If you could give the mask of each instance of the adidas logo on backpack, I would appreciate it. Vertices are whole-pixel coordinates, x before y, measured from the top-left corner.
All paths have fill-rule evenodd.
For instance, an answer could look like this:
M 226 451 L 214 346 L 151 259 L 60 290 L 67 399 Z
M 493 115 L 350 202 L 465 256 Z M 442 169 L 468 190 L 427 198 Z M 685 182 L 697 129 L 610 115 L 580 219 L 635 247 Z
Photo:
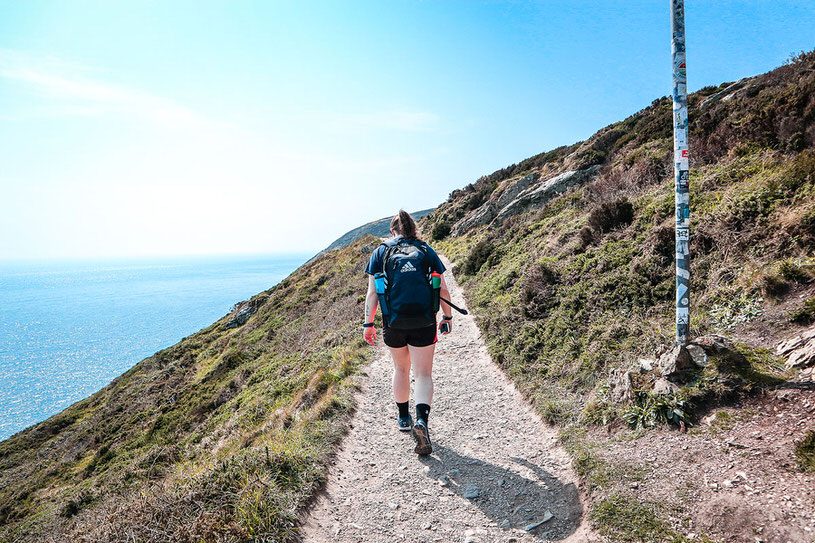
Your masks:
M 404 264 L 400 270 L 401 273 L 412 271 L 416 271 L 416 269 L 410 261 L 409 261 Z

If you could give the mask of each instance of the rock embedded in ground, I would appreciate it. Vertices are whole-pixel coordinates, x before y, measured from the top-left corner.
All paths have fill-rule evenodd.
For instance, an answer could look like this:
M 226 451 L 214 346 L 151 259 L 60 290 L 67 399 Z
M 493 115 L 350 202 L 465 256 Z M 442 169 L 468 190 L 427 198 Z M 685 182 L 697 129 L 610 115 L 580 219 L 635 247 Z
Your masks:
M 525 531 L 529 532 L 535 529 L 541 525 L 548 522 L 553 518 L 553 514 L 547 510 L 540 519 L 536 521 L 525 526 Z
M 702 368 L 708 366 L 708 356 L 703 347 L 692 343 L 687 346 L 687 350 L 690 355 L 692 360 L 695 365 Z
M 638 365 L 641 372 L 648 372 L 652 371 L 656 360 L 652 359 L 640 358 L 638 361 Z
M 747 362 L 746 358 L 738 351 L 733 343 L 727 338 L 723 336 L 714 334 L 709 334 L 693 339 L 692 344 L 703 348 L 708 357 L 714 357 L 723 362 L 736 366 L 744 366 Z
M 672 382 L 681 382 L 687 379 L 690 373 L 697 368 L 697 367 L 686 347 L 678 345 L 666 352 L 659 357 L 656 362 L 656 366 L 662 376 L 666 379 Z
M 481 494 L 480 488 L 474 485 L 468 485 L 464 487 L 462 494 L 463 497 L 470 500 L 478 498 Z
M 613 402 L 619 403 L 633 399 L 633 386 L 632 375 L 630 371 L 613 371 L 610 380 L 610 395 Z
M 233 308 L 231 314 L 233 317 L 222 326 L 226 329 L 231 329 L 239 327 L 246 323 L 252 315 L 254 315 L 259 307 L 261 307 L 266 300 L 265 298 L 257 297 L 250 300 L 237 303 Z
M 674 384 L 664 377 L 659 377 L 654 383 L 652 390 L 654 394 L 661 395 L 667 395 L 672 394 L 678 391 L 679 389 L 678 385 Z
M 806 368 L 815 364 L 815 325 L 803 333 L 779 343 L 776 350 L 776 354 L 787 359 L 785 364 L 787 369 L 798 368 Z

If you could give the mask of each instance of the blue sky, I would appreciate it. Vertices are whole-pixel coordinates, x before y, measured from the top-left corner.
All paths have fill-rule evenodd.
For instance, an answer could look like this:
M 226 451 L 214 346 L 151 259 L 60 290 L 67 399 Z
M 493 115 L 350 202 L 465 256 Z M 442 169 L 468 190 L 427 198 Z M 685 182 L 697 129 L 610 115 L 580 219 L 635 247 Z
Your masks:
M 417 2 L 75 1 L 0 1 L 0 259 L 133 257 L 199 254 L 306 252 L 320 249 L 346 230 L 404 208 L 412 210 L 438 205 L 453 190 L 499 168 L 539 152 L 582 139 L 669 93 L 671 85 L 668 1 Z M 784 62 L 791 53 L 815 47 L 815 2 L 690 0 L 687 4 L 688 72 L 690 90 L 766 71 Z

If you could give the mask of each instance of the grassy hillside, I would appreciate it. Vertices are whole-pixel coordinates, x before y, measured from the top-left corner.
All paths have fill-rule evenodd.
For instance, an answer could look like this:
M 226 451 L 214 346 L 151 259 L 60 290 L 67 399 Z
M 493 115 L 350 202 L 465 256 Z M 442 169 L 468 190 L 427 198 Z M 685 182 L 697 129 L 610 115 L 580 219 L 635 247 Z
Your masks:
M 453 194 L 421 224 L 436 240 L 437 247 L 451 258 L 494 357 L 547 420 L 565 425 L 564 439 L 575 456 L 578 469 L 587 479 L 619 477 L 621 472 L 605 473 L 584 439 L 585 429 L 608 424 L 609 431 L 624 426 L 623 415 L 634 421 L 650 420 L 663 409 L 681 407 L 688 424 L 694 422 L 712 406 L 725 404 L 790 377 L 770 351 L 778 339 L 810 323 L 815 263 L 815 56 L 812 52 L 767 74 L 698 91 L 689 98 L 692 214 L 692 334 L 720 333 L 734 338 L 748 362 L 736 368 L 718 359 L 673 394 L 652 394 L 653 377 L 635 372 L 631 401 L 614 398 L 619 375 L 673 340 L 674 252 L 671 100 L 666 97 L 622 121 L 606 127 L 586 141 L 541 154 L 484 177 Z M 497 211 L 533 179 L 532 185 L 572 172 L 585 172 L 586 179 L 541 204 L 530 198 L 503 216 Z M 641 515 L 619 506 L 616 496 L 611 502 L 596 500 L 593 516 L 602 528 L 622 519 L 621 526 Z M 607 532 L 619 540 L 670 540 L 664 521 L 655 518 L 649 533 Z
M 367 238 L 305 264 L 277 286 L 252 298 L 212 325 L 141 362 L 100 391 L 55 416 L 0 443 L 0 541 L 198 541 L 293 540 L 297 514 L 323 480 L 328 459 L 344 429 L 352 405 L 353 377 L 368 353 L 356 326 L 362 314 L 363 270 L 373 238 Z

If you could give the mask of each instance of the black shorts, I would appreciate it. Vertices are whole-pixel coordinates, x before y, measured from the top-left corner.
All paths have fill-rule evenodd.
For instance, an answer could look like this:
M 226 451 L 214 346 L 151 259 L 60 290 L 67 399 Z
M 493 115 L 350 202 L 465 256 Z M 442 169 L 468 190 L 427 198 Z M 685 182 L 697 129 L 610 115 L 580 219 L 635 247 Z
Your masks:
M 383 330 L 383 336 L 384 342 L 388 347 L 399 348 L 407 346 L 422 347 L 434 344 L 437 340 L 437 334 L 436 325 L 434 324 L 426 327 L 414 329 L 393 329 L 386 326 Z

